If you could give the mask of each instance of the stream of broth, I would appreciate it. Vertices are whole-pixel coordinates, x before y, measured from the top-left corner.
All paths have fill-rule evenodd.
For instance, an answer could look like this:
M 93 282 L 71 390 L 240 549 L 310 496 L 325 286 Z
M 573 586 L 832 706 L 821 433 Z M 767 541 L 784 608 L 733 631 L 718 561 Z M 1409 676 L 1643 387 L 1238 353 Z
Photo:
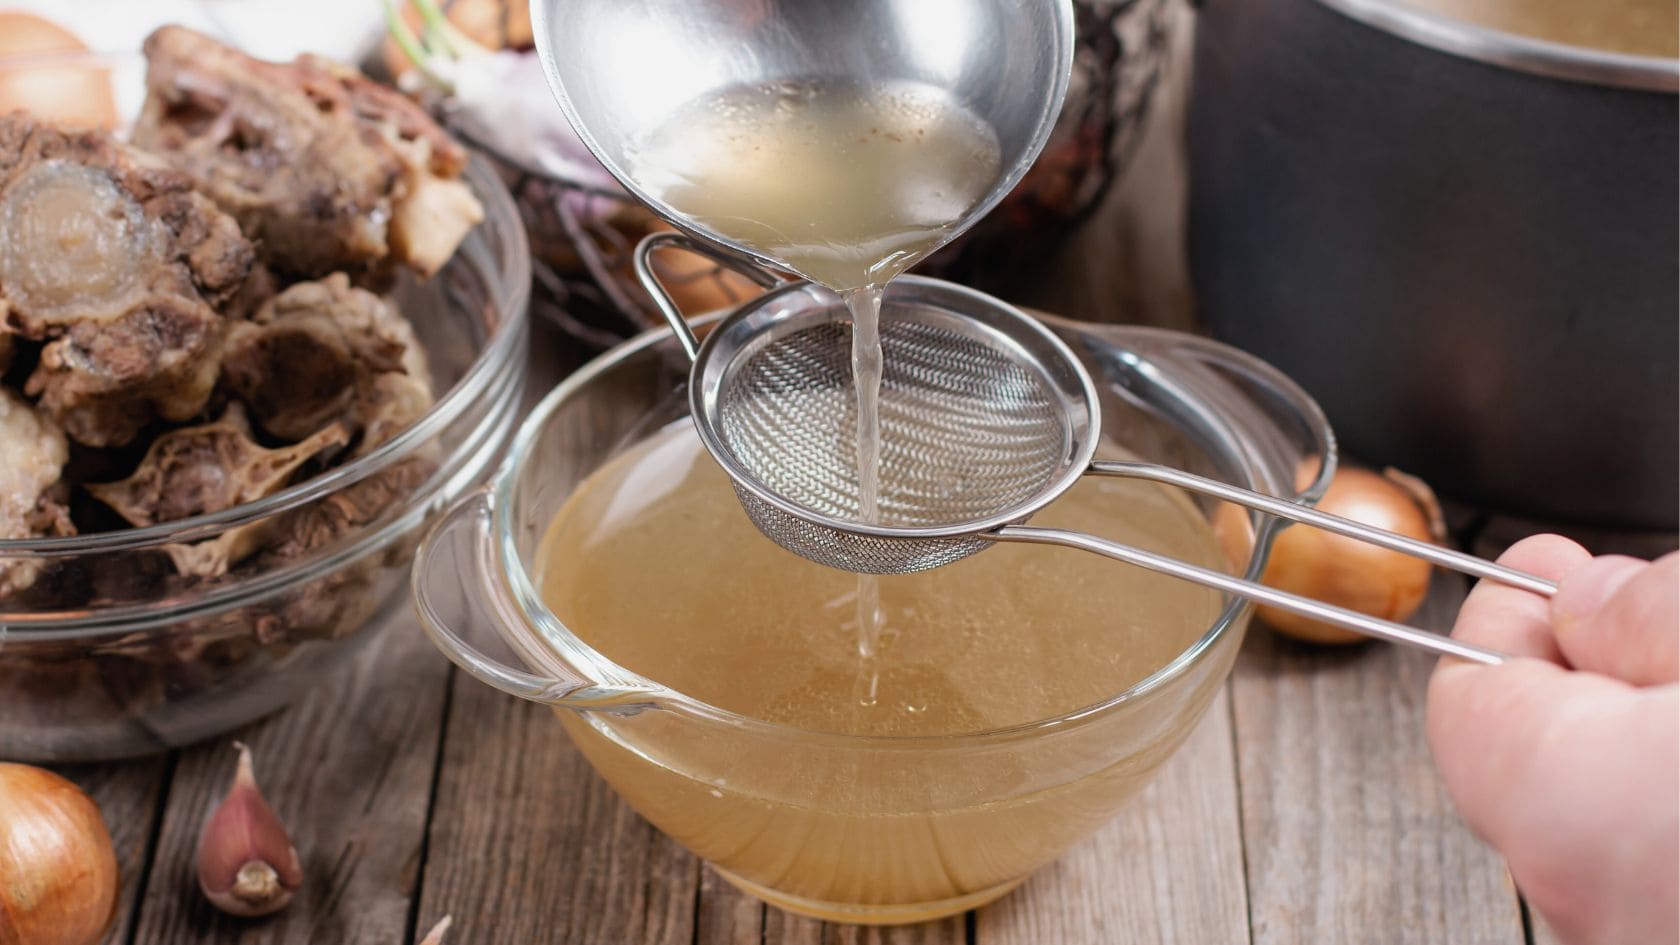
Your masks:
M 860 735 L 941 736 L 1033 722 L 1107 700 L 1169 663 L 1208 630 L 1224 606 L 1217 592 L 1075 550 L 1004 544 L 940 569 L 880 579 L 880 606 L 888 621 L 880 643 L 878 696 L 866 704 L 854 698 L 857 656 L 846 640 L 857 586 L 849 574 L 810 563 L 763 538 L 741 509 L 727 480 L 686 420 L 629 449 L 583 483 L 551 522 L 534 565 L 543 602 L 574 632 L 603 656 L 687 695 L 732 712 L 809 731 Z M 557 711 L 571 736 L 599 771 L 652 822 L 773 901 L 778 892 L 830 903 L 930 903 L 1004 887 L 1104 820 L 1178 744 L 1223 676 L 1218 666 L 1191 675 L 1200 696 L 1171 688 L 1158 699 L 1141 699 L 1085 735 L 996 747 L 972 758 L 947 758 L 922 751 L 842 752 L 684 721 L 676 712 L 654 711 L 621 718 Z M 1036 517 L 1035 523 L 1074 527 L 1216 569 L 1225 567 L 1210 527 L 1181 492 L 1135 480 L 1086 478 Z
M 879 392 L 883 365 L 878 323 L 885 285 L 945 241 L 956 223 L 986 194 L 999 173 L 999 147 L 990 127 L 954 99 L 930 87 L 904 83 L 865 87 L 816 81 L 785 81 L 727 89 L 692 102 L 639 143 L 631 155 L 632 172 L 655 196 L 703 226 L 786 265 L 841 295 L 852 319 L 859 521 L 878 521 Z M 876 697 L 878 650 L 884 620 L 875 576 L 856 576 L 857 700 L 868 703 Z

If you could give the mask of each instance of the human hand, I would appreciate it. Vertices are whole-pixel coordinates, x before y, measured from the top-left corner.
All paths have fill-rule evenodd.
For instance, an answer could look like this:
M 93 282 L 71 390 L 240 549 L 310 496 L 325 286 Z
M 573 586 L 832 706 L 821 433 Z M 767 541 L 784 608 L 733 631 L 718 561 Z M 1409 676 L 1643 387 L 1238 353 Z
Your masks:
M 1518 542 L 1499 561 L 1560 583 L 1552 601 L 1484 580 L 1471 592 L 1452 635 L 1517 657 L 1497 667 L 1443 659 L 1429 682 L 1427 735 L 1441 776 L 1464 821 L 1504 856 L 1515 882 L 1531 905 L 1563 940 L 1582 945 L 1655 945 L 1680 942 L 1680 685 L 1680 554 L 1651 563 L 1615 556 L 1594 558 L 1575 543 L 1546 534 Z

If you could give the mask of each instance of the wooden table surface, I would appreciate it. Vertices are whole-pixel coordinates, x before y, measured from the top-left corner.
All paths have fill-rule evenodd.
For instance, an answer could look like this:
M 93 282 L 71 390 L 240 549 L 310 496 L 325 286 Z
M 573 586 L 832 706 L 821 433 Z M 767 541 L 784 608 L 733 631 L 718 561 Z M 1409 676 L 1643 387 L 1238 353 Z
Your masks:
M 783 914 L 743 895 L 636 815 L 588 767 L 547 709 L 498 693 L 456 670 L 426 641 L 410 611 L 401 610 L 360 657 L 287 710 L 226 737 L 149 760 L 61 768 L 99 801 L 120 852 L 124 898 L 108 943 L 130 945 L 233 943 L 304 945 L 408 945 L 445 915 L 452 916 L 451 945 L 749 945 L 839 943 L 1018 945 L 1383 943 L 1519 945 L 1549 940 L 1530 926 L 1501 862 L 1458 822 L 1431 766 L 1423 736 L 1424 691 L 1433 658 L 1385 645 L 1309 649 L 1252 627 L 1232 677 L 1186 745 L 1109 825 L 1001 901 L 966 916 L 921 926 L 881 929 L 828 925 Z M 238 920 L 216 913 L 196 890 L 192 860 L 200 827 L 232 778 L 234 737 L 252 745 L 263 790 L 292 833 L 308 878 L 290 907 L 267 920 Z M 1463 585 L 1443 577 L 1416 621 L 1436 629 L 1448 624 Z M 550 331 L 535 338 L 536 393 L 563 367 Z
M 61 768 L 95 796 L 113 830 L 123 868 L 123 898 L 111 945 L 408 945 L 443 916 L 453 916 L 450 945 L 801 945 L 860 943 L 915 945 L 1296 945 L 1522 945 L 1552 941 L 1527 915 L 1500 861 L 1458 822 L 1435 775 L 1423 737 L 1424 692 L 1433 658 L 1383 645 L 1330 649 L 1299 646 L 1253 626 L 1228 684 L 1180 752 L 1110 824 L 1002 900 L 970 915 L 926 925 L 885 929 L 831 925 L 789 916 L 745 896 L 635 814 L 590 770 L 548 710 L 491 690 L 450 666 L 404 610 L 358 660 L 281 714 L 209 743 L 145 761 Z M 1045 278 L 1043 296 L 1016 299 L 1070 315 L 1190 327 L 1187 276 L 1174 247 L 1182 245 L 1183 194 L 1180 119 L 1189 13 L 1184 8 L 1172 73 L 1132 172 Z M 193 856 L 200 827 L 231 779 L 236 736 L 252 745 L 263 790 L 292 832 L 308 878 L 290 907 L 267 920 L 237 920 L 215 912 L 195 889 Z M 539 325 L 533 348 L 533 395 L 546 390 L 569 363 L 554 332 Z M 1464 592 L 1462 582 L 1442 578 L 1415 622 L 1437 629 L 1448 625 Z
M 1423 694 L 1432 659 L 1383 645 L 1313 650 L 1253 629 L 1229 684 L 1188 742 L 1148 788 L 1105 828 L 995 905 L 946 922 L 892 929 L 841 927 L 790 917 L 746 897 L 636 815 L 587 767 L 548 710 L 503 695 L 453 670 L 403 612 L 358 661 L 286 711 L 226 738 L 151 760 L 62 768 L 96 798 L 113 830 L 123 869 L 123 904 L 111 944 L 264 943 L 391 945 L 414 942 L 441 916 L 452 915 L 451 944 L 734 945 L 859 942 L 1096 945 L 1103 943 L 1419 943 L 1522 943 L 1534 940 L 1502 864 L 1458 823 L 1432 770 L 1422 733 Z M 231 778 L 235 735 L 253 746 L 264 791 L 292 832 L 308 877 L 289 909 L 267 920 L 236 920 L 216 913 L 195 890 L 191 863 L 200 826 Z M 1443 586 L 1423 617 L 1444 618 L 1457 592 Z

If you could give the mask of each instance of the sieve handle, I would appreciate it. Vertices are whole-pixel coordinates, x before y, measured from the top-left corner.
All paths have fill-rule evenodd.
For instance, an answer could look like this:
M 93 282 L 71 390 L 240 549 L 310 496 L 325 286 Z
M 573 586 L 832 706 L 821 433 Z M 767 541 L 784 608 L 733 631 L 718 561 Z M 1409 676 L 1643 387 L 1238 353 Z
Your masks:
M 1215 589 L 1387 641 L 1488 665 L 1498 665 L 1506 660 L 1503 654 L 1410 626 L 1366 615 L 1310 598 L 1296 595 L 1158 554 L 1078 532 L 1030 526 L 1006 526 L 984 534 L 990 540 L 1065 546 L 1088 551 Z
M 699 342 L 680 309 L 661 283 L 651 264 L 652 251 L 668 247 L 680 248 L 706 257 L 746 277 L 767 290 L 782 284 L 784 280 L 742 257 L 677 232 L 658 232 L 645 237 L 638 243 L 633 256 L 633 267 L 639 281 L 648 292 L 676 335 L 679 342 L 692 362 L 698 356 Z
M 1288 520 L 1308 525 L 1424 560 L 1436 565 L 1477 577 L 1491 580 L 1547 597 L 1554 595 L 1557 589 L 1555 582 L 1471 555 L 1465 554 L 1291 502 L 1169 467 L 1146 463 L 1111 461 L 1093 461 L 1088 469 L 1091 474 L 1142 479 L 1176 486 L 1183 489 L 1217 498 Z

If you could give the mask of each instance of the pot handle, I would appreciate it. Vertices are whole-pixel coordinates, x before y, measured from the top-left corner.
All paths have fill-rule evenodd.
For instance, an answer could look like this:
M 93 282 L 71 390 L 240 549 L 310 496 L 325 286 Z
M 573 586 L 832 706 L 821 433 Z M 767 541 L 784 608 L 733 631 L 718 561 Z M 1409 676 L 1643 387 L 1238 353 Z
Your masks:
M 742 257 L 707 244 L 681 233 L 665 231 L 652 234 L 642 239 L 634 251 L 633 264 L 637 278 L 649 293 L 674 332 L 691 362 L 697 357 L 699 342 L 676 303 L 665 290 L 651 266 L 650 256 L 653 251 L 665 247 L 676 247 L 704 256 L 746 277 L 767 291 L 786 281 Z
M 545 662 L 546 676 L 511 667 L 467 642 L 472 630 L 493 629 L 513 646 L 520 632 L 532 633 L 529 622 L 509 596 L 494 540 L 494 502 L 488 487 L 464 495 L 445 513 L 420 544 L 411 573 L 412 591 L 423 631 L 450 660 L 478 680 L 504 692 L 532 702 L 589 711 L 633 712 L 654 705 L 659 694 L 652 689 L 610 685 L 583 673 L 557 656 Z

